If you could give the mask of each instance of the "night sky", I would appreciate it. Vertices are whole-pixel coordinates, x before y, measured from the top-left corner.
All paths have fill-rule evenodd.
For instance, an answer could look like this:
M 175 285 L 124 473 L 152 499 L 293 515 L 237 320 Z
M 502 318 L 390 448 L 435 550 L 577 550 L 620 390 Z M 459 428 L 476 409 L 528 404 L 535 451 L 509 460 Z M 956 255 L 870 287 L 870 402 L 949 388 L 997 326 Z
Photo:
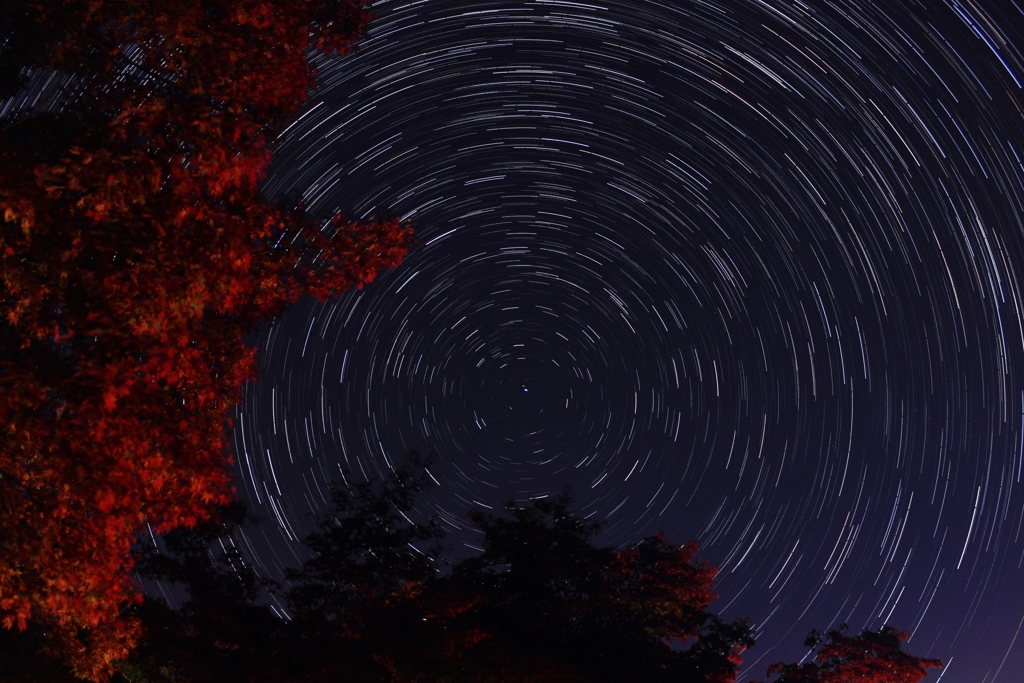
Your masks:
M 328 482 L 382 476 L 412 448 L 439 455 L 417 512 L 439 515 L 455 556 L 479 544 L 465 512 L 552 495 L 570 483 L 580 513 L 608 521 L 600 541 L 622 547 L 663 529 L 675 543 L 696 539 L 706 560 L 719 568 L 717 612 L 752 618 L 759 644 L 746 653 L 744 679 L 763 677 L 768 663 L 804 657 L 807 631 L 848 622 L 852 631 L 889 624 L 914 632 L 907 649 L 948 663 L 928 679 L 968 683 L 1021 680 L 1024 642 L 1015 642 L 1024 616 L 1022 433 L 1024 384 L 1024 5 L 930 0 L 924 3 L 786 2 L 386 0 L 357 54 L 314 60 L 323 84 L 304 114 L 282 136 L 267 194 L 301 193 L 314 214 L 394 215 L 413 221 L 419 240 L 401 267 L 327 305 L 302 303 L 259 336 L 263 378 L 250 386 L 235 429 L 240 494 L 264 522 L 241 533 L 243 545 L 269 576 L 307 556 L 297 540 L 311 529 L 310 512 L 325 510 Z

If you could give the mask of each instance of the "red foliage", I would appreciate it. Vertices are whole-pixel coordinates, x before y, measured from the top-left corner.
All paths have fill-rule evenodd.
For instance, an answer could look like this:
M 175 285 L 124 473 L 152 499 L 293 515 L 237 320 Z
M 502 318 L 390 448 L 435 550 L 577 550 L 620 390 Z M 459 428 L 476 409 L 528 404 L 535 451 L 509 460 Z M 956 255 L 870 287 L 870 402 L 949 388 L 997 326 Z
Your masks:
M 615 554 L 614 570 L 610 572 L 612 585 L 616 587 L 615 600 L 645 622 L 651 634 L 668 641 L 683 643 L 698 636 L 701 617 L 707 608 L 718 596 L 713 590 L 717 570 L 706 563 L 696 561 L 697 545 L 692 541 L 682 546 L 673 546 L 660 533 L 641 544 Z
M 831 630 L 823 635 L 815 631 L 807 638 L 806 646 L 819 648 L 814 660 L 803 664 L 791 664 L 777 663 L 768 668 L 767 675 L 780 675 L 773 683 L 916 683 L 927 676 L 929 668 L 942 668 L 940 660 L 919 658 L 902 651 L 902 646 L 910 634 L 887 626 L 876 632 L 866 630 L 855 636 L 846 635 L 842 627 L 838 630 Z
M 0 26 L 30 37 L 0 55 L 0 70 L 11 64 L 73 72 L 77 88 L 58 117 L 23 112 L 0 128 L 0 479 L 0 619 L 5 628 L 24 627 L 30 619 L 45 623 L 78 675 L 102 680 L 133 643 L 137 627 L 119 616 L 125 604 L 137 598 L 129 548 L 146 523 L 157 531 L 195 524 L 231 498 L 226 415 L 256 371 L 255 355 L 242 336 L 305 294 L 321 299 L 372 280 L 377 270 L 399 264 L 411 239 L 410 228 L 392 219 L 360 223 L 336 217 L 320 223 L 309 220 L 299 208 L 268 204 L 259 194 L 276 132 L 302 107 L 315 83 L 306 56 L 308 48 L 345 51 L 361 33 L 370 15 L 367 0 L 169 0 L 159 3 L 98 0 L 39 0 L 3 6 Z

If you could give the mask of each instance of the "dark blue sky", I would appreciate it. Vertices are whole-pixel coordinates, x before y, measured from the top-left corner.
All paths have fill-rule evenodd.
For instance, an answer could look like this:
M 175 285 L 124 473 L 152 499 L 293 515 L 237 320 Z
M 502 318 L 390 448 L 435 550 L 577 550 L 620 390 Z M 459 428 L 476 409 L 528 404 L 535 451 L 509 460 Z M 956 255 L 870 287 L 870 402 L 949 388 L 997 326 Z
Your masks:
M 620 546 L 662 529 L 675 541 L 698 540 L 704 558 L 720 568 L 718 609 L 754 620 L 759 644 L 746 655 L 749 679 L 775 660 L 800 658 L 806 632 L 848 622 L 853 630 L 889 624 L 912 631 L 911 652 L 948 661 L 944 682 L 1014 681 L 1024 666 L 1024 642 L 1011 647 L 1024 615 L 1022 442 L 1024 234 L 1024 12 L 1016 3 L 646 2 L 387 1 L 375 5 L 378 17 L 356 55 L 317 60 L 323 88 L 281 141 L 268 193 L 302 192 L 313 212 L 398 215 L 414 222 L 420 241 L 400 268 L 328 305 L 301 305 L 266 330 L 260 340 L 264 378 L 251 387 L 235 431 L 244 497 L 268 522 L 244 534 L 268 572 L 302 554 L 296 543 L 342 468 L 359 477 L 379 475 L 413 447 L 439 454 L 420 512 L 439 515 L 455 545 L 474 546 L 465 511 L 548 495 L 571 483 L 581 513 L 607 519 L 604 541 Z

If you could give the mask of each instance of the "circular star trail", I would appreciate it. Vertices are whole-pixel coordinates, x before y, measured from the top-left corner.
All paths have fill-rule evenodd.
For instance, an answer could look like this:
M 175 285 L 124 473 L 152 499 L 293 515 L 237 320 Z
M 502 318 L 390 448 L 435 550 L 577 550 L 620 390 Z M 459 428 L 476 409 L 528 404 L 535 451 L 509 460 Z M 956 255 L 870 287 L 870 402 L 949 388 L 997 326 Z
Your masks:
M 607 520 L 603 542 L 624 545 L 662 529 L 678 543 L 693 538 L 719 573 L 717 610 L 753 619 L 759 644 L 747 653 L 744 678 L 761 677 L 768 662 L 802 657 L 806 631 L 848 622 L 853 630 L 890 624 L 912 631 L 911 652 L 945 659 L 944 681 L 1009 680 L 1024 664 L 1024 647 L 1012 649 L 1024 610 L 1022 447 L 1024 135 L 1024 13 L 1018 3 L 932 2 L 891 6 L 835 2 L 528 2 L 387 0 L 357 54 L 315 61 L 323 86 L 306 112 L 282 136 L 267 194 L 301 193 L 312 212 L 399 216 L 414 222 L 419 241 L 401 267 L 327 305 L 303 304 L 265 329 L 259 340 L 263 377 L 250 388 L 235 429 L 242 495 L 268 521 L 242 538 L 270 574 L 303 556 L 299 542 L 333 480 L 382 476 L 411 449 L 438 454 L 419 512 L 438 515 L 459 546 L 477 543 L 464 513 L 549 496 L 570 484 L 580 512 Z

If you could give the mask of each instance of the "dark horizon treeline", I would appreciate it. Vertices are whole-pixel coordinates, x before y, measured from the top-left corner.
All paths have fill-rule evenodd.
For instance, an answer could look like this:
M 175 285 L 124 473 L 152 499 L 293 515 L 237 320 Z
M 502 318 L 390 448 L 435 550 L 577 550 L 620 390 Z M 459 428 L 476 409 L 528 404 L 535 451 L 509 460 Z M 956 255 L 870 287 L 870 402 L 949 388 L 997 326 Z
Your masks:
M 315 555 L 300 568 L 288 570 L 285 586 L 259 577 L 233 544 L 223 542 L 246 517 L 242 505 L 225 508 L 219 520 L 165 534 L 159 549 L 148 540 L 136 547 L 140 577 L 182 585 L 189 596 L 177 610 L 151 595 L 127 610 L 143 626 L 139 643 L 127 660 L 114 663 L 116 683 L 266 683 L 341 680 L 353 683 L 443 682 L 448 683 L 610 683 L 620 681 L 698 683 L 731 683 L 738 677 L 743 651 L 755 643 L 747 620 L 724 621 L 707 609 L 713 599 L 714 569 L 695 559 L 697 545 L 674 546 L 659 533 L 623 551 L 593 544 L 601 524 L 575 516 L 568 492 L 521 508 L 510 504 L 505 517 L 474 511 L 468 516 L 484 535 L 483 554 L 444 565 L 441 559 L 443 533 L 433 519 L 423 524 L 408 522 L 417 495 L 428 483 L 424 461 L 414 455 L 386 481 L 332 489 L 333 506 L 305 541 Z M 802 665 L 778 663 L 768 670 L 778 683 L 917 683 L 937 661 L 915 658 L 900 649 L 906 634 L 885 628 L 851 637 L 839 631 L 810 635 L 808 646 L 821 646 L 817 660 Z M 43 626 L 21 632 L 0 630 L 0 680 L 12 683 L 80 681 L 54 657 L 68 644 L 54 642 Z M 267 589 L 288 607 L 289 619 L 280 619 L 260 596 Z

